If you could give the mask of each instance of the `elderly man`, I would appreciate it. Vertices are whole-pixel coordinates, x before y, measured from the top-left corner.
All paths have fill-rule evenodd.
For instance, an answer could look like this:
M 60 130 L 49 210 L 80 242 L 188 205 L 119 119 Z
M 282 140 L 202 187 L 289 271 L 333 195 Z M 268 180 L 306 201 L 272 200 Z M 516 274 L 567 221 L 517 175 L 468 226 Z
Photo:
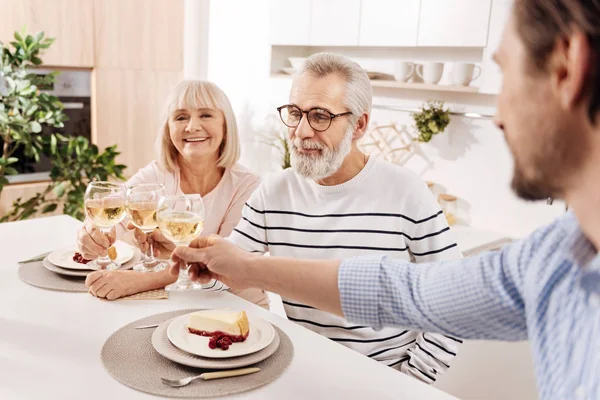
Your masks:
M 600 29 L 600 8 L 595 0 L 516 0 L 513 13 L 495 58 L 504 72 L 504 83 L 498 101 L 497 125 L 503 130 L 516 162 L 512 187 L 524 199 L 564 198 L 574 211 L 535 232 L 528 238 L 510 245 L 502 250 L 458 261 L 421 265 L 375 256 L 340 261 L 306 261 L 276 258 L 256 258 L 217 238 L 200 238 L 189 248 L 177 248 L 172 259 L 196 262 L 192 275 L 203 282 L 214 276 L 232 286 L 261 287 L 347 318 L 354 322 L 376 326 L 404 326 L 474 339 L 530 340 L 541 399 L 600 399 L 600 206 Z M 390 188 L 385 197 L 395 195 Z
M 360 255 L 385 255 L 394 259 L 413 260 L 418 262 L 459 258 L 460 254 L 450 234 L 444 215 L 424 182 L 405 168 L 363 154 L 355 144 L 367 130 L 372 98 L 370 79 L 358 64 L 340 55 L 321 53 L 309 57 L 294 79 L 288 104 L 278 108 L 283 123 L 288 127 L 292 169 L 281 172 L 263 183 L 248 201 L 243 211 L 243 218 L 228 239 L 248 252 L 298 258 L 341 258 Z M 460 340 L 442 335 L 390 328 L 377 331 L 365 324 L 351 324 L 343 318 L 284 297 L 284 306 L 289 319 L 363 354 L 429 383 L 445 371 L 456 353 Z

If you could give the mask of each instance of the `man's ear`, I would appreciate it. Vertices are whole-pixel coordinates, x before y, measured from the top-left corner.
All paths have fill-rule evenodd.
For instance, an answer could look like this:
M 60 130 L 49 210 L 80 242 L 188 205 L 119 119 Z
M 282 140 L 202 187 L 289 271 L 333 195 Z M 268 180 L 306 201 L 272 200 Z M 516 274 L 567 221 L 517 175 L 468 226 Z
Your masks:
M 359 118 L 356 123 L 352 138 L 354 140 L 358 140 L 362 138 L 365 134 L 366 133 L 370 117 L 368 113 L 363 113 Z

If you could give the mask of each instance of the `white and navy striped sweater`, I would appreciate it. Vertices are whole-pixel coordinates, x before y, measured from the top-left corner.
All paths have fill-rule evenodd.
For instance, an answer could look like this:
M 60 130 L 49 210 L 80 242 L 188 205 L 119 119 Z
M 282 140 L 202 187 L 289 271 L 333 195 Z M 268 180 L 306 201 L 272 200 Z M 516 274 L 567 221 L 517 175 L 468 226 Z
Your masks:
M 240 222 L 229 239 L 242 248 L 252 252 L 269 253 L 274 256 L 314 259 L 346 258 L 359 255 L 386 254 L 390 257 L 420 262 L 460 258 L 460 253 L 450 234 L 446 220 L 432 194 L 421 179 L 405 168 L 371 157 L 361 172 L 348 182 L 334 186 L 322 186 L 287 169 L 264 181 L 247 202 Z M 283 299 L 288 318 L 343 345 L 429 383 L 435 381 L 436 376 L 444 372 L 455 355 L 459 340 L 441 335 L 393 328 L 387 328 L 377 331 L 367 326 L 356 326 L 342 318 L 287 299 Z

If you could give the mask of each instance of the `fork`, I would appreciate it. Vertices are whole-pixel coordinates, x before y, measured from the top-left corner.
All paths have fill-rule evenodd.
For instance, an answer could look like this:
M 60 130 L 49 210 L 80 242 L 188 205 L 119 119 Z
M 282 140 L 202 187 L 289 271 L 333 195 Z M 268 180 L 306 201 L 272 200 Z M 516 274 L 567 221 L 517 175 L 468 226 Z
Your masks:
M 176 380 L 173 380 L 165 378 L 161 378 L 162 383 L 168 386 L 173 387 L 181 387 L 185 386 L 189 384 L 193 381 L 198 379 L 207 380 L 217 379 L 231 377 L 246 375 L 258 372 L 260 371 L 260 368 L 242 368 L 244 369 L 229 370 L 213 372 L 209 372 L 194 376 L 187 377 Z

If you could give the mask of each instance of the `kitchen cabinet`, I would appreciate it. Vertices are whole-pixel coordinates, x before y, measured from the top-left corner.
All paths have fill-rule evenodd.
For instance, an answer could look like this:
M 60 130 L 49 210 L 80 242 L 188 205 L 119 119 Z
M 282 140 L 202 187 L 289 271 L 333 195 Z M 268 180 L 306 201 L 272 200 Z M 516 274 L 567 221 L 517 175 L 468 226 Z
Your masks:
M 309 44 L 312 46 L 354 46 L 358 45 L 359 30 L 361 6 L 361 0 L 331 0 L 325 1 L 313 0 L 311 12 L 311 21 L 309 35 Z
M 12 41 L 14 32 L 20 31 L 25 27 L 27 33 L 35 34 L 40 31 L 44 31 L 46 36 L 55 38 L 55 42 L 42 57 L 45 66 L 66 67 L 86 67 L 90 68 L 94 66 L 94 56 L 93 37 L 94 33 L 93 14 L 93 2 L 85 0 L 0 0 L 0 41 L 5 42 Z
M 499 94 L 502 83 L 502 72 L 497 64 L 493 61 L 493 55 L 497 49 L 500 43 L 505 26 L 512 10 L 513 0 L 494 0 L 491 12 L 489 32 L 487 45 L 483 52 L 482 69 L 482 84 L 480 88 L 480 93 L 495 94 Z
M 162 123 L 163 107 L 170 91 L 178 84 L 183 77 L 182 70 L 173 72 L 169 71 L 160 71 L 125 69 L 99 69 L 94 72 L 94 90 L 96 102 L 95 113 L 93 117 L 96 135 L 95 141 L 101 149 L 117 143 L 117 148 L 121 153 L 118 157 L 118 162 L 127 165 L 125 175 L 130 176 L 135 174 L 137 170 L 156 158 L 155 141 Z
M 412 47 L 417 45 L 417 40 L 420 6 L 421 0 L 399 0 L 395 1 L 383 0 L 370 0 L 361 2 L 359 41 L 359 46 L 408 46 Z
M 491 0 L 421 0 L 421 5 L 418 34 L 418 46 L 442 47 L 448 46 L 457 47 L 485 47 L 487 42 Z
M 94 0 L 94 18 L 96 61 L 96 68 L 130 68 L 150 70 L 181 70 L 183 63 L 183 0 Z
M 270 27 L 270 42 L 274 45 L 305 45 L 309 43 L 309 31 L 311 19 L 312 0 L 271 0 L 270 5 L 269 25 Z

